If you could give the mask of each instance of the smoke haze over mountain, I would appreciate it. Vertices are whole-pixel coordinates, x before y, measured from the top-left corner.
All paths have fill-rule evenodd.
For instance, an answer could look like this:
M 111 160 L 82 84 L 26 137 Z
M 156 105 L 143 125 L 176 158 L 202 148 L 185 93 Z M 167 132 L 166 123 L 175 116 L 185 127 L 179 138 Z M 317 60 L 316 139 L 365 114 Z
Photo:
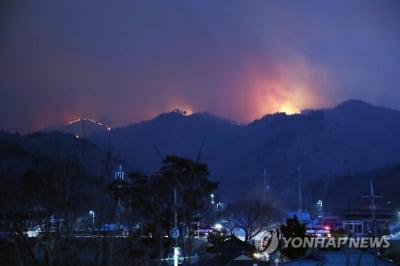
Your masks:
M 26 132 L 40 129 L 85 115 L 103 121 L 112 126 L 124 125 L 153 117 L 160 113 L 176 108 L 198 111 L 206 110 L 221 116 L 241 122 L 249 122 L 266 114 L 281 111 L 292 113 L 305 108 L 331 107 L 348 98 L 358 98 L 372 103 L 399 109 L 400 68 L 398 64 L 400 56 L 400 16 L 400 5 L 398 1 L 300 1 L 197 1 L 121 1 L 117 3 L 106 1 L 6 1 L 0 6 L 0 59 L 0 128 L 12 131 Z

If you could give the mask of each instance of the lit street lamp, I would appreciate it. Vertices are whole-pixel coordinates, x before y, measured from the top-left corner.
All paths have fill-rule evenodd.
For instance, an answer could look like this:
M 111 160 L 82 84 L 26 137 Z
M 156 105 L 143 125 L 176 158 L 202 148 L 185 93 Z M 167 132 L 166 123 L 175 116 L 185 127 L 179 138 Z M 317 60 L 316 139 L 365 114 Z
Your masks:
M 90 215 L 92 216 L 92 225 L 94 229 L 95 223 L 95 213 L 92 209 L 91 211 L 90 209 L 89 214 Z

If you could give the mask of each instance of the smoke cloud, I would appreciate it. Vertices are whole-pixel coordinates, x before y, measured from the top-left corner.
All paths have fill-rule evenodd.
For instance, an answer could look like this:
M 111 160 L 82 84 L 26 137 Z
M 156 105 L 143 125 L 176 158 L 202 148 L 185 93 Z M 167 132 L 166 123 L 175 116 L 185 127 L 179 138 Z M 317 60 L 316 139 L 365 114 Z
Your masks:
M 0 128 L 12 131 L 27 132 L 62 123 L 84 115 L 103 121 L 112 126 L 124 125 L 151 118 L 162 112 L 177 108 L 189 109 L 193 111 L 207 111 L 243 123 L 249 122 L 266 114 L 281 111 L 294 113 L 306 108 L 330 107 L 349 98 L 357 98 L 377 104 L 400 109 L 398 84 L 400 80 L 400 36 L 398 32 L 400 25 L 400 5 L 398 1 L 300 1 L 161 1 L 126 1 L 111 2 L 103 0 L 91 1 L 10 1 L 3 2 L 0 13 Z

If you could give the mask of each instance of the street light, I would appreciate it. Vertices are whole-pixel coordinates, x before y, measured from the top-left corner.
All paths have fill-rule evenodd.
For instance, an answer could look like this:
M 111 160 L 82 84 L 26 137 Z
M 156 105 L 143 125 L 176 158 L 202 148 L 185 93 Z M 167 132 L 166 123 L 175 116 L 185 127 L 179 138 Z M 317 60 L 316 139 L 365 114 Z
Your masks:
M 95 213 L 92 209 L 91 211 L 90 209 L 89 214 L 90 215 L 92 216 L 92 225 L 94 229 L 95 223 Z

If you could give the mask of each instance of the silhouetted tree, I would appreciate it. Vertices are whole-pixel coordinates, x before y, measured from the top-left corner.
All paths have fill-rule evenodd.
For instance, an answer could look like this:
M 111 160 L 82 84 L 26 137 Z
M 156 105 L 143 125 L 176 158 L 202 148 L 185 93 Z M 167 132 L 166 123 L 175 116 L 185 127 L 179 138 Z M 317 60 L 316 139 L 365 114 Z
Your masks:
M 15 221 L 15 229 L 18 234 L 17 242 L 30 251 L 29 253 L 34 261 L 39 261 L 43 265 L 68 265 L 74 262 L 76 255 L 81 252 L 72 245 L 73 232 L 75 224 L 85 207 L 83 199 L 87 197 L 80 183 L 86 174 L 83 168 L 77 161 L 53 159 L 49 164 L 33 169 L 28 170 L 21 179 L 19 195 L 20 207 L 20 211 L 26 217 L 19 221 Z M 39 231 L 39 237 L 35 239 L 36 243 L 35 251 L 33 251 L 24 233 L 29 227 L 34 228 Z
M 164 256 L 166 246 L 162 237 L 168 234 L 173 225 L 174 218 L 174 199 L 173 192 L 175 188 L 177 192 L 177 210 L 180 229 L 182 252 L 185 252 L 185 245 L 184 236 L 186 232 L 186 228 L 195 216 L 200 213 L 204 213 L 207 207 L 209 196 L 217 187 L 219 183 L 211 182 L 208 178 L 209 172 L 207 166 L 182 157 L 172 155 L 166 157 L 160 170 L 155 174 L 149 177 L 136 173 L 129 174 L 129 180 L 115 180 L 108 186 L 107 191 L 115 200 L 119 200 L 125 207 L 125 211 L 128 213 L 131 207 L 132 213 L 136 218 L 136 222 L 146 224 L 146 228 L 152 234 L 152 241 L 156 241 L 154 244 L 160 252 L 160 257 Z
M 160 180 L 159 186 L 162 185 L 166 194 L 172 196 L 173 189 L 176 188 L 178 193 L 180 213 L 181 213 L 181 219 L 185 222 L 189 221 L 197 214 L 206 211 L 209 200 L 209 195 L 217 188 L 218 184 L 217 182 L 211 182 L 208 178 L 209 173 L 208 168 L 205 164 L 197 163 L 189 159 L 172 155 L 166 157 L 163 162 L 163 166 L 161 167 L 159 176 Z
M 281 226 L 281 231 L 283 236 L 287 239 L 292 238 L 296 238 L 298 237 L 303 239 L 307 237 L 306 234 L 306 229 L 305 225 L 300 223 L 296 215 L 292 218 L 288 218 L 285 224 Z M 282 249 L 282 254 L 289 258 L 290 259 L 294 259 L 304 255 L 307 249 L 302 247 L 296 248 L 289 246 L 287 248 Z

